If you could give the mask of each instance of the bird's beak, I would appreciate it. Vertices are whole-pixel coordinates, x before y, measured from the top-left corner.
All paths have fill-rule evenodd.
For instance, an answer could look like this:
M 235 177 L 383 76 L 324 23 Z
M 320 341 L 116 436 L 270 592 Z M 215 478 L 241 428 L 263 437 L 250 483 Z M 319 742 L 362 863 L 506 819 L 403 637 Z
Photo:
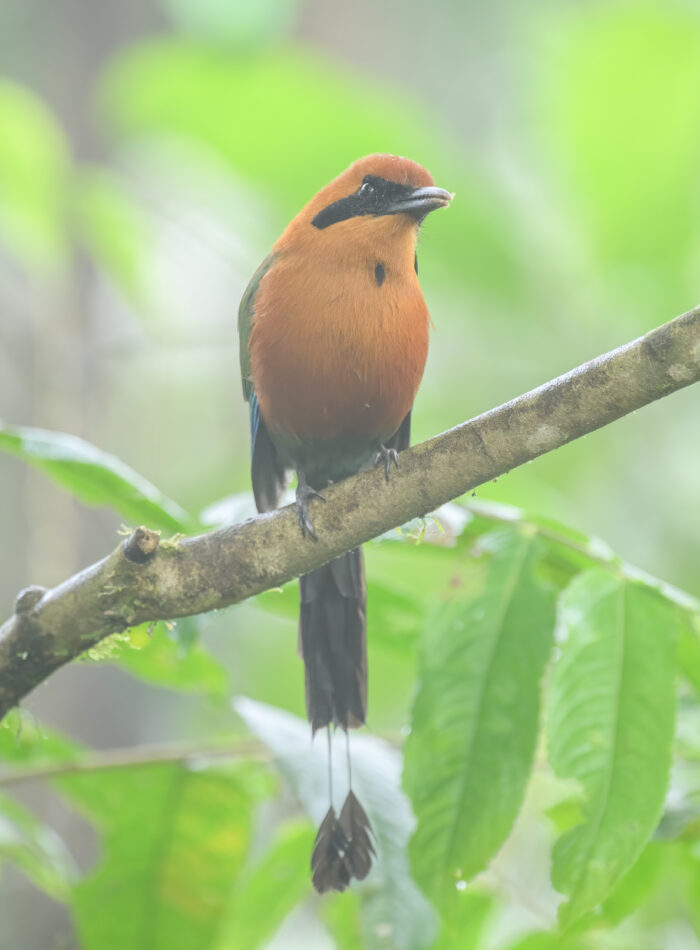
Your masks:
M 438 208 L 447 207 L 454 196 L 444 189 L 434 186 L 426 186 L 416 189 L 410 194 L 393 200 L 390 207 L 389 213 L 406 213 L 421 218 Z

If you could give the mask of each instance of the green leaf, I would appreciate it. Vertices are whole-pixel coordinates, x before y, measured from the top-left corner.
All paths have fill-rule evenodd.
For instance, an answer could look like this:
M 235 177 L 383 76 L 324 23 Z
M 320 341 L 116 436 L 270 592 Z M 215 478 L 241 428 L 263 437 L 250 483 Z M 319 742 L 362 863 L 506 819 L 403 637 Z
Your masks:
M 486 925 L 495 906 L 495 902 L 493 898 L 484 894 L 463 890 L 451 903 L 449 916 L 443 921 L 443 929 L 437 941 L 431 946 L 431 950 L 479 950 Z
M 185 645 L 165 624 L 145 624 L 129 630 L 126 635 L 117 635 L 119 639 L 106 659 L 117 663 L 133 675 L 157 685 L 174 689 L 208 694 L 215 697 L 222 697 L 227 692 L 228 680 L 225 668 L 197 641 Z M 192 619 L 177 622 L 178 627 L 192 625 Z
M 400 755 L 389 744 L 376 738 L 362 735 L 351 737 L 353 788 L 368 813 L 375 832 L 377 861 L 365 884 L 357 887 L 363 898 L 363 933 L 378 931 L 388 934 L 397 950 L 411 950 L 426 947 L 434 935 L 436 923 L 433 911 L 410 877 L 406 847 L 414 823 L 408 802 L 400 790 Z M 271 750 L 281 771 L 293 787 L 313 821 L 319 825 L 328 807 L 326 741 L 311 744 L 309 724 L 290 714 L 248 699 L 239 698 L 234 706 L 253 733 Z M 333 748 L 333 770 L 336 780 L 334 787 L 338 806 L 344 797 L 343 778 L 346 774 L 344 741 L 340 735 Z M 306 867 L 310 878 L 308 853 Z
M 559 910 L 561 925 L 568 925 L 600 903 L 634 863 L 660 820 L 669 777 L 675 716 L 674 657 L 678 609 L 649 587 L 597 570 L 584 573 L 572 583 L 562 598 L 561 623 L 567 638 L 552 679 L 548 717 L 550 761 L 558 777 L 579 780 L 584 792 L 583 823 L 567 831 L 556 843 L 553 856 L 552 881 L 556 889 L 570 898 Z
M 405 747 L 404 785 L 412 800 L 419 825 L 411 843 L 411 860 L 418 882 L 442 904 L 455 901 L 456 885 L 485 868 L 509 833 L 523 799 L 534 756 L 539 723 L 540 683 L 551 646 L 555 616 L 555 592 L 539 580 L 538 567 L 546 547 L 534 533 L 505 529 L 488 537 L 493 554 L 486 564 L 474 568 L 464 584 L 428 624 L 421 647 L 418 694 L 415 701 L 411 732 Z
M 0 794 L 0 857 L 10 861 L 23 871 L 35 885 L 57 900 L 67 900 L 71 881 L 77 876 L 77 868 L 63 841 L 55 831 L 40 821 L 18 802 L 4 794 Z
M 59 779 L 58 787 L 96 822 L 103 835 L 103 855 L 95 869 L 74 889 L 73 908 L 82 944 L 87 950 L 127 947 L 131 950 L 206 950 L 216 945 L 219 924 L 233 886 L 241 872 L 250 844 L 253 808 L 263 789 L 258 770 L 245 766 L 192 769 L 180 764 L 159 764 L 77 774 Z
M 361 901 L 359 895 L 356 891 L 347 891 L 341 895 L 326 898 L 322 909 L 323 919 L 331 935 L 335 941 L 337 950 L 367 950 L 362 936 L 361 915 Z
M 19 458 L 43 472 L 86 504 L 111 508 L 133 525 L 144 523 L 151 528 L 158 528 L 172 532 L 195 532 L 199 527 L 197 521 L 146 480 L 113 455 L 104 452 L 82 439 L 69 434 L 28 427 L 11 427 L 0 422 L 0 449 Z
M 314 834 L 307 823 L 291 822 L 279 828 L 271 845 L 259 861 L 238 882 L 222 923 L 216 945 L 221 950 L 252 950 L 265 945 L 273 936 L 289 912 L 307 895 L 309 887 L 309 855 L 313 846 Z
M 66 262 L 67 250 L 64 193 L 69 171 L 69 159 L 66 141 L 56 121 L 39 99 L 27 89 L 7 81 L 0 81 L 0 235 L 18 255 L 34 265 L 53 271 Z
M 68 762 L 79 758 L 82 750 L 78 744 L 43 725 L 32 713 L 25 710 L 13 709 L 0 722 L 0 762 L 5 763 L 40 766 Z
M 687 611 L 680 614 L 680 625 L 678 641 L 678 659 L 680 669 L 684 677 L 692 686 L 696 696 L 700 698 L 700 616 L 693 612 Z
M 365 547 L 368 584 L 368 619 L 371 642 L 402 650 L 415 648 L 428 616 L 440 592 L 448 588 L 464 563 L 460 559 L 462 548 L 445 547 L 428 542 L 417 544 L 402 542 L 398 538 Z
M 664 853 L 662 842 L 651 841 L 646 846 L 636 861 L 623 877 L 603 904 L 602 911 L 602 918 L 614 925 L 621 923 L 649 899 L 662 874 Z
M 689 841 L 697 839 L 700 831 L 700 705 L 692 694 L 687 694 L 684 689 L 679 699 L 676 721 L 674 749 L 675 753 L 670 790 L 665 803 L 664 812 L 654 835 L 656 841 L 668 841 L 675 838 L 682 838 Z

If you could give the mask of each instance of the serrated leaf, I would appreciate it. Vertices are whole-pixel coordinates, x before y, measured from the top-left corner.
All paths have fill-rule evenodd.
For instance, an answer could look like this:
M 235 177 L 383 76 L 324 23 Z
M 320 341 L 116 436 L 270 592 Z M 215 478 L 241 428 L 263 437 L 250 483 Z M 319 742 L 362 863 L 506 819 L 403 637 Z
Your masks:
M 103 835 L 103 854 L 96 867 L 74 890 L 73 905 L 78 931 L 85 948 L 127 947 L 131 950 L 203 950 L 215 946 L 220 920 L 249 849 L 253 808 L 262 791 L 257 769 L 241 766 L 194 769 L 180 764 L 159 764 L 83 773 L 60 778 L 57 786 L 96 822 Z
M 552 883 L 570 899 L 560 907 L 560 921 L 565 927 L 600 903 L 636 860 L 659 821 L 669 778 L 675 715 L 674 651 L 678 615 L 676 607 L 650 588 L 599 570 L 585 573 L 573 582 L 562 597 L 561 624 L 567 637 L 552 679 L 548 716 L 550 762 L 559 777 L 579 780 L 584 792 L 583 823 L 567 831 L 554 845 Z
M 369 815 L 375 833 L 377 861 L 366 882 L 357 889 L 363 896 L 363 932 L 368 933 L 378 928 L 387 935 L 398 950 L 412 950 L 428 946 L 436 930 L 435 914 L 410 877 L 406 847 L 414 823 L 409 804 L 400 789 L 400 755 L 389 743 L 364 735 L 353 735 L 351 743 L 353 788 Z M 295 790 L 314 822 L 319 824 L 328 807 L 328 769 L 326 741 L 311 742 L 309 724 L 288 713 L 248 699 L 238 698 L 234 706 L 253 733 L 271 750 L 280 769 Z M 345 792 L 342 785 L 346 770 L 344 737 L 338 735 L 333 747 L 333 768 L 336 778 L 335 789 L 340 803 Z M 306 867 L 310 882 L 309 852 Z
M 17 801 L 4 794 L 0 794 L 0 859 L 7 859 L 20 868 L 35 885 L 57 900 L 67 900 L 71 883 L 77 877 L 77 868 L 63 841 L 57 833 L 38 819 Z
M 273 936 L 287 915 L 308 892 L 308 856 L 313 844 L 314 832 L 306 822 L 291 822 L 278 829 L 270 846 L 260 860 L 238 881 L 220 928 L 220 934 L 216 943 L 217 950 L 253 950 L 266 944 Z
M 132 525 L 145 524 L 149 527 L 174 532 L 198 531 L 198 522 L 149 482 L 116 457 L 101 450 L 85 440 L 69 434 L 28 427 L 11 427 L 0 422 L 0 450 L 10 453 L 43 472 L 86 504 L 111 508 Z
M 456 882 L 471 878 L 488 864 L 510 831 L 523 799 L 534 756 L 539 723 L 540 683 L 551 645 L 555 618 L 555 592 L 541 583 L 536 573 L 546 547 L 536 535 L 507 528 L 488 537 L 492 558 L 465 587 L 456 589 L 454 596 L 428 624 L 421 647 L 418 694 L 415 701 L 411 732 L 405 747 L 404 786 L 411 797 L 419 824 L 411 844 L 411 861 L 419 883 L 442 904 L 454 898 Z

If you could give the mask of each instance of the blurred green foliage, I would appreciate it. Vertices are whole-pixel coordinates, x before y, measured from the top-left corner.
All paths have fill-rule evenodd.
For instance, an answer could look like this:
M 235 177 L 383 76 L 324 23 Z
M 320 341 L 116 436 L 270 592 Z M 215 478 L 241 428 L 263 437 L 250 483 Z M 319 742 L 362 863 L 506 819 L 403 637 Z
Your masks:
M 196 695 L 228 757 L 198 756 L 189 743 L 167 761 L 143 762 L 142 749 L 111 762 L 18 712 L 0 726 L 0 857 L 71 912 L 83 950 L 131 947 L 231 950 L 300 945 L 376 950 L 599 950 L 700 947 L 699 789 L 700 616 L 697 395 L 689 391 L 483 487 L 469 502 L 368 545 L 371 728 L 382 735 L 352 737 L 356 779 L 377 833 L 378 866 L 362 888 L 320 902 L 309 893 L 310 824 L 325 810 L 325 749 L 309 740 L 294 644 L 297 604 L 294 584 L 227 611 L 114 637 L 91 654 L 156 687 Z M 77 435 L 3 420 L 0 451 L 38 470 L 80 502 L 111 511 L 113 520 L 190 533 L 253 513 L 247 489 L 248 443 L 233 346 L 236 299 L 281 228 L 317 188 L 362 153 L 387 150 L 415 157 L 458 196 L 450 210 L 426 224 L 419 248 L 421 278 L 436 325 L 428 371 L 414 416 L 416 439 L 424 438 L 662 322 L 696 302 L 700 256 L 700 16 L 690 3 L 501 4 L 513 75 L 508 121 L 498 136 L 466 153 L 461 138 L 470 87 L 442 81 L 450 122 L 425 98 L 333 61 L 320 50 L 286 38 L 304 12 L 293 0 L 239 3 L 160 0 L 176 32 L 130 42 L 100 71 L 92 95 L 105 160 L 75 158 L 68 133 L 39 96 L 14 81 L 0 82 L 0 243 L 38 297 L 69 299 L 86 259 L 111 295 L 88 316 L 85 345 L 93 420 Z M 41 780 L 93 825 L 101 843 L 98 859 L 87 863 L 16 790 Z M 472 12 L 438 4 L 432 15 L 462 29 Z
M 584 223 L 589 226 L 597 269 L 605 279 L 622 279 L 631 286 L 647 277 L 647 292 L 653 292 L 652 305 L 683 308 L 695 285 L 688 265 L 697 251 L 697 160 L 700 153 L 700 132 L 697 121 L 697 97 L 700 86 L 700 21 L 691 7 L 625 4 L 615 10 L 600 6 L 585 16 L 573 15 L 556 27 L 561 31 L 550 69 L 556 69 L 557 83 L 548 72 L 543 76 L 544 117 L 555 159 L 559 159 L 569 192 L 576 196 Z
M 64 262 L 68 249 L 66 230 L 66 193 L 69 185 L 70 161 L 65 137 L 49 110 L 28 90 L 3 80 L 0 89 L 0 232 L 18 255 L 31 265 L 43 269 L 54 268 Z

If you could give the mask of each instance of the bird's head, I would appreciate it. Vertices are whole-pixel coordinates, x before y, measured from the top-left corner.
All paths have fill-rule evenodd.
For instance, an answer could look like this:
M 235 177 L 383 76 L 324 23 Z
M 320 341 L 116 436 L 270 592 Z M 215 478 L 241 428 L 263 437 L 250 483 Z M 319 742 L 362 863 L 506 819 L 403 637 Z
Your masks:
M 360 159 L 320 191 L 305 209 L 313 227 L 323 230 L 354 218 L 368 218 L 367 224 L 371 226 L 371 220 L 391 215 L 405 216 L 408 220 L 399 222 L 408 226 L 420 223 L 429 212 L 448 205 L 453 197 L 450 193 L 436 186 L 430 173 L 420 165 L 408 159 L 391 155 L 376 154 Z
M 279 243 L 287 244 L 295 241 L 312 242 L 318 246 L 343 248 L 392 244 L 415 244 L 415 236 L 419 226 L 428 213 L 450 204 L 453 194 L 436 186 L 431 175 L 424 167 L 406 158 L 385 154 L 373 154 L 358 160 L 316 194 L 289 226 Z

